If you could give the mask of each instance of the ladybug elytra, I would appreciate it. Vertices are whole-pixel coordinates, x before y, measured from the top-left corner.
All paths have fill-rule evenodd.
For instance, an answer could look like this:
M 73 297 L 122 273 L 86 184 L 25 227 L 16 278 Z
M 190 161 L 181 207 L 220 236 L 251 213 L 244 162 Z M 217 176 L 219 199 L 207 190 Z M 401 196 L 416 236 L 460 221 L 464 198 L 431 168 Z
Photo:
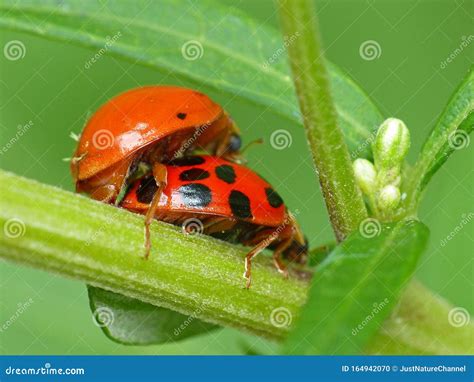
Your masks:
M 294 217 L 287 209 L 282 199 L 269 183 L 247 167 L 214 156 L 189 156 L 169 161 L 161 166 L 165 168 L 162 172 L 136 180 L 121 202 L 120 207 L 139 213 L 148 213 L 151 203 L 156 203 L 154 209 L 154 218 L 177 225 L 182 225 L 191 217 L 198 220 L 203 233 L 229 241 L 254 247 L 245 257 L 245 275 L 248 289 L 251 282 L 251 259 L 266 248 L 273 248 L 273 257 L 275 265 L 280 272 L 287 276 L 286 268 L 282 261 L 282 257 L 301 263 L 305 261 L 307 253 L 307 243 Z M 165 174 L 166 178 L 161 179 L 157 186 L 156 177 Z
M 127 176 L 138 162 L 145 161 L 151 165 L 155 162 L 182 156 L 196 149 L 204 149 L 217 156 L 224 156 L 228 158 L 235 156 L 240 148 L 240 137 L 238 128 L 222 107 L 200 92 L 185 88 L 172 86 L 149 86 L 129 90 L 113 98 L 99 108 L 86 124 L 71 162 L 71 169 L 78 192 L 86 192 L 96 199 L 108 202 L 114 202 L 120 191 Z

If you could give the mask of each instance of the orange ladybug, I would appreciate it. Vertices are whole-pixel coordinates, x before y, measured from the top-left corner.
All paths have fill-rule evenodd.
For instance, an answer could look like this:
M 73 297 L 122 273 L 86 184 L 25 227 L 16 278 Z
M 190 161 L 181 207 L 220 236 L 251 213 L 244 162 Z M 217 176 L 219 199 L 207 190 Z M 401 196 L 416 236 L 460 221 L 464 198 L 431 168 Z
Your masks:
M 196 150 L 201 150 L 233 160 L 238 159 L 241 142 L 238 128 L 221 106 L 214 102 L 206 95 L 191 89 L 173 86 L 149 86 L 129 90 L 117 96 L 101 106 L 89 120 L 82 133 L 76 150 L 71 161 L 71 170 L 77 192 L 85 192 L 95 199 L 110 203 L 118 203 L 131 179 L 144 172 L 152 173 L 157 182 L 166 177 L 166 166 L 161 166 L 162 162 L 178 158 Z M 153 216 L 153 209 L 158 201 L 151 202 L 147 218 L 146 231 Z
M 182 225 L 185 231 L 188 223 L 201 233 L 212 235 L 221 239 L 254 247 L 245 257 L 245 268 L 246 288 L 250 287 L 251 279 L 251 260 L 267 247 L 273 249 L 273 257 L 275 265 L 280 272 L 287 276 L 287 272 L 281 256 L 300 263 L 305 263 L 308 248 L 307 243 L 294 217 L 287 209 L 282 199 L 269 183 L 247 167 L 214 156 L 188 156 L 169 161 L 165 164 L 160 164 L 164 169 L 158 173 L 162 177 L 157 181 L 156 175 L 143 177 L 134 182 L 119 206 L 132 211 L 143 214 L 150 210 L 150 204 L 156 202 L 153 218 L 178 225 Z

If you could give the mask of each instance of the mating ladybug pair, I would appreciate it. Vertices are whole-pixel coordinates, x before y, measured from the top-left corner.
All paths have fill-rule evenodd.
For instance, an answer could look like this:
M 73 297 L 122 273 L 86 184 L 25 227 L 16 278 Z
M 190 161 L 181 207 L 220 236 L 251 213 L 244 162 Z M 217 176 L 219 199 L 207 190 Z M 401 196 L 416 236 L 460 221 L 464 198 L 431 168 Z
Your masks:
M 93 198 L 145 215 L 145 258 L 150 254 L 150 224 L 155 219 L 178 225 L 183 224 L 191 218 L 199 219 L 202 224 L 202 232 L 225 240 L 253 247 L 245 259 L 246 288 L 251 284 L 251 259 L 266 248 L 273 249 L 273 261 L 280 272 L 288 275 L 281 257 L 302 263 L 306 260 L 307 244 L 296 221 L 272 186 L 250 169 L 239 164 L 241 141 L 238 129 L 227 113 L 207 96 L 191 89 L 168 86 L 150 86 L 136 89 L 120 94 L 105 104 L 92 116 L 81 135 L 78 146 L 72 159 L 71 168 L 77 191 L 88 193 Z M 212 155 L 196 155 L 197 151 L 202 151 Z

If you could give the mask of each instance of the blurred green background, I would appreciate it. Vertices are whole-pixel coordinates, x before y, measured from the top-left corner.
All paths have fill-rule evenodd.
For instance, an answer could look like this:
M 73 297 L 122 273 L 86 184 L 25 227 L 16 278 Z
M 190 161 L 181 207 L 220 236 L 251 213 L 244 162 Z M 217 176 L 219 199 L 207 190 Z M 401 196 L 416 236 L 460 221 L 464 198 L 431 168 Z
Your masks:
M 386 117 L 393 116 L 403 119 L 411 130 L 413 143 L 410 156 L 412 162 L 439 114 L 471 64 L 474 49 L 471 45 L 443 69 L 441 64 L 472 31 L 473 2 L 460 0 L 430 1 L 318 1 L 320 24 L 328 57 L 346 71 L 371 97 Z M 1 148 L 16 134 L 17 126 L 33 121 L 34 125 L 16 144 L 0 157 L 0 167 L 17 174 L 70 190 L 72 185 L 68 164 L 61 159 L 71 156 L 75 143 L 69 136 L 70 132 L 79 133 L 89 114 L 105 101 L 119 92 L 136 86 L 161 83 L 163 77 L 153 70 L 105 56 L 88 70 L 84 70 L 84 63 L 92 56 L 92 51 L 19 33 L 1 31 L 1 46 L 12 40 L 21 40 L 26 48 L 25 58 L 12 62 L 1 56 L 1 130 Z M 93 323 L 88 305 L 86 289 L 83 284 L 38 271 L 3 262 L 0 267 L 1 287 L 0 324 L 5 323 L 18 307 L 32 297 L 33 303 L 8 329 L 0 332 L 1 353 L 9 354 L 239 354 L 245 346 L 255 346 L 266 352 L 272 352 L 272 344 L 230 329 L 225 329 L 174 344 L 146 347 L 127 347 L 109 341 Z M 473 198 L 472 148 L 459 150 L 440 171 L 430 185 L 419 216 L 431 229 L 430 245 L 420 263 L 417 275 L 425 284 L 455 304 L 474 312 L 472 255 L 473 251 L 473 222 L 467 225 L 445 245 L 440 244 L 472 209 Z M 250 165 L 275 185 L 290 207 L 301 211 L 299 218 L 303 228 L 314 246 L 332 240 L 332 233 L 322 199 L 318 189 L 303 133 L 300 129 L 293 137 L 293 144 L 283 151 L 277 151 L 267 144 L 247 152 Z M 246 128 L 260 112 L 256 107 L 215 91 L 208 94 L 217 101 L 228 104 L 227 109 L 241 127 L 245 142 L 262 136 L 267 142 L 271 132 L 278 128 L 296 128 L 269 112 L 263 113 L 257 122 Z M 225 0 L 228 4 L 250 15 L 259 23 L 279 25 L 272 1 L 239 1 Z M 359 46 L 366 40 L 376 40 L 381 48 L 381 57 L 372 61 L 363 60 L 359 54 Z M 243 45 L 248 36 L 242 36 Z

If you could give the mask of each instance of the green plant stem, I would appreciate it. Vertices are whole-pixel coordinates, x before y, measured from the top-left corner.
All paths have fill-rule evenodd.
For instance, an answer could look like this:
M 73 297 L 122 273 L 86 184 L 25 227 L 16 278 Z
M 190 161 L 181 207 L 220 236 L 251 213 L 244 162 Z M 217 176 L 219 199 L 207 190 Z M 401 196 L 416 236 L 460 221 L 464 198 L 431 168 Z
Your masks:
M 288 280 L 284 280 L 273 267 L 269 258 L 265 256 L 257 257 L 253 271 L 254 283 L 250 290 L 245 290 L 242 275 L 245 249 L 200 235 L 185 235 L 175 227 L 159 222 L 152 224 L 153 251 L 149 260 L 143 260 L 143 217 L 54 187 L 38 183 L 0 170 L 0 223 L 3 229 L 0 239 L 0 257 L 75 279 L 152 304 L 169 308 L 206 321 L 245 330 L 267 338 L 282 339 L 290 329 L 286 326 L 274 326 L 270 318 L 274 309 L 286 308 L 294 322 L 306 298 L 308 284 L 294 272 Z M 385 324 L 386 329 L 370 351 L 376 353 L 396 352 L 386 340 L 392 337 L 397 348 L 422 349 L 429 337 L 423 328 L 442 327 L 450 308 L 448 304 L 425 290 L 418 300 L 428 301 L 430 306 L 409 305 L 411 309 L 400 309 Z M 472 352 L 472 344 L 458 341 L 459 329 L 448 326 L 443 329 L 440 349 L 450 349 L 450 352 L 460 354 Z M 400 304 L 404 306 L 415 298 L 419 287 L 415 286 L 406 297 L 402 297 Z M 470 324 L 462 329 L 463 336 L 474 336 L 474 327 Z M 416 326 L 419 315 L 424 315 L 424 326 Z M 426 348 L 436 353 L 430 341 Z M 407 325 L 401 329 L 396 324 L 402 321 Z M 436 315 L 428 315 L 429 311 L 435 311 Z
M 379 333 L 374 338 L 365 351 L 369 354 L 385 354 L 402 355 L 421 354 L 425 355 L 436 354 L 443 355 L 466 354 L 474 354 L 474 326 L 468 323 L 469 317 L 460 313 L 457 320 L 453 319 L 449 320 L 449 312 L 456 308 L 440 297 L 432 292 L 417 281 L 412 281 L 407 287 L 401 300 L 389 319 L 385 321 Z M 451 323 L 457 323 L 459 327 L 454 327 Z
M 185 235 L 176 227 L 160 222 L 152 223 L 152 251 L 149 259 L 144 261 L 144 225 L 142 216 L 92 200 L 88 198 L 1 172 L 0 176 L 2 208 L 0 220 L 7 235 L 1 235 L 0 255 L 5 258 L 83 281 L 88 284 L 138 299 L 151 304 L 168 308 L 210 322 L 226 326 L 231 326 L 271 338 L 280 338 L 288 331 L 288 327 L 275 328 L 270 319 L 271 313 L 275 308 L 284 307 L 295 314 L 305 300 L 307 283 L 294 275 L 287 281 L 276 271 L 268 257 L 262 256 L 257 257 L 252 270 L 253 284 L 250 290 L 245 289 L 245 281 L 243 277 L 245 249 L 202 235 Z M 8 235 L 15 223 L 24 228 L 24 234 L 16 238 Z
M 307 137 L 310 144 L 314 162 L 319 174 L 319 179 L 332 225 L 337 238 L 340 242 L 351 232 L 357 229 L 359 224 L 367 215 L 361 193 L 355 182 L 349 153 L 342 133 L 338 125 L 324 58 L 322 52 L 315 11 L 312 0 L 279 0 L 279 6 L 281 23 L 284 34 L 288 37 L 295 36 L 294 41 L 289 43 L 288 50 L 293 76 Z

